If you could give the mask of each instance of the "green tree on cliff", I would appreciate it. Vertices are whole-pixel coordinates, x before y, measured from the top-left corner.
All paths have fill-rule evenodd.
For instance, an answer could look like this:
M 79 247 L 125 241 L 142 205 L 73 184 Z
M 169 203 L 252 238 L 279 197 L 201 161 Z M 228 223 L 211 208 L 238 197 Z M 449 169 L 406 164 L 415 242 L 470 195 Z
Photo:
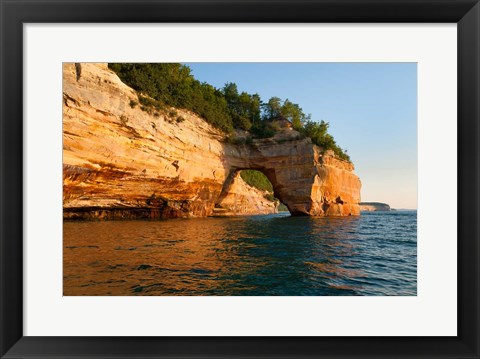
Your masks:
M 278 97 L 273 97 L 269 99 L 269 100 L 264 106 L 265 115 L 264 118 L 267 119 L 272 119 L 280 116 L 281 114 L 281 107 L 282 109 L 281 99 Z
M 250 130 L 254 124 L 260 121 L 260 107 L 261 103 L 260 96 L 257 94 L 251 95 L 245 92 L 239 94 L 237 86 L 235 83 L 227 83 L 222 90 L 228 105 L 229 110 L 231 115 L 234 127 L 246 130 Z
M 301 129 L 306 121 L 310 119 L 310 115 L 306 115 L 298 104 L 296 104 L 287 99 L 283 101 L 278 97 L 271 97 L 268 102 L 263 105 L 264 116 L 264 120 L 270 120 L 281 117 L 288 119 L 292 124 L 295 129 Z
M 313 143 L 327 150 L 332 150 L 338 157 L 347 161 L 350 161 L 350 157 L 346 152 L 337 145 L 333 137 L 328 132 L 329 123 L 322 120 L 320 123 L 309 120 L 308 119 L 300 130 L 301 133 L 307 137 L 310 137 Z

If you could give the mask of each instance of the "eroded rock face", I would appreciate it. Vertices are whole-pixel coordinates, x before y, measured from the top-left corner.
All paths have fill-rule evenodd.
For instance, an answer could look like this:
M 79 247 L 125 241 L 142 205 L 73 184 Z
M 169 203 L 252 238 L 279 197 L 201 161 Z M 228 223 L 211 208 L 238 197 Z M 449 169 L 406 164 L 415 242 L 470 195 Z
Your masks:
M 136 93 L 122 82 L 105 64 L 64 64 L 63 73 L 63 194 L 64 218 L 90 219 L 199 217 L 212 215 L 215 207 L 238 190 L 232 180 L 240 169 L 256 169 L 265 173 L 273 185 L 276 197 L 286 204 L 293 215 L 359 215 L 360 183 L 350 163 L 337 159 L 330 153 L 324 154 L 307 139 L 300 139 L 297 132 L 287 129 L 271 139 L 254 140 L 251 145 L 234 145 L 226 143 L 224 134 L 189 111 L 169 109 L 162 111 L 141 111 Z M 257 202 L 264 196 L 258 194 Z
M 137 96 L 133 90 L 122 83 L 119 78 L 104 65 L 92 64 L 81 64 L 81 75 L 77 82 L 77 73 L 74 64 L 65 64 L 63 76 L 63 183 L 64 217 L 69 218 L 147 218 L 205 216 L 211 214 L 216 200 L 220 194 L 226 173 L 223 157 L 223 134 L 196 116 L 186 111 L 180 112 L 185 121 L 177 123 L 178 114 L 170 118 L 168 114 L 148 113 L 139 108 Z

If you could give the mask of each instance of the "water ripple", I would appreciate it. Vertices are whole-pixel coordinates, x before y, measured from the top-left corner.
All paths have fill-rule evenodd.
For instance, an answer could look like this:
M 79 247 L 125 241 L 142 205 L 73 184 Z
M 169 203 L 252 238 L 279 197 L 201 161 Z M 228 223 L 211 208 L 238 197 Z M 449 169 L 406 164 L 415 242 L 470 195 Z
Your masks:
M 311 295 L 316 296 L 339 295 L 416 295 L 417 288 L 416 211 L 366 213 L 359 217 L 329 218 L 291 217 L 286 214 L 247 217 L 154 221 L 72 222 L 64 222 L 64 295 L 275 295 L 288 296 Z

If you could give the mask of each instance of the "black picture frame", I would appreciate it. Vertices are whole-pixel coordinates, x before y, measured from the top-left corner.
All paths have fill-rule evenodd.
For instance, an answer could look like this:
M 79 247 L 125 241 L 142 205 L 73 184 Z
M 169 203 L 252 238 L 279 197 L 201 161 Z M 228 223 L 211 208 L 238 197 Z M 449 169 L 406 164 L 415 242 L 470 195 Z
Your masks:
M 365 357 L 427 358 L 479 358 L 479 305 L 480 301 L 479 250 L 479 193 L 480 57 L 480 0 L 261 0 L 257 1 L 219 0 L 141 0 L 110 1 L 0 0 L 1 31 L 0 156 L 0 226 L 1 230 L 0 327 L 0 358 L 154 358 L 247 357 L 251 358 L 330 357 L 346 358 Z M 458 29 L 458 281 L 458 335 L 454 337 L 28 337 L 23 335 L 23 80 L 23 23 L 137 23 L 141 22 L 260 22 L 275 23 L 290 22 L 389 23 L 457 23 Z

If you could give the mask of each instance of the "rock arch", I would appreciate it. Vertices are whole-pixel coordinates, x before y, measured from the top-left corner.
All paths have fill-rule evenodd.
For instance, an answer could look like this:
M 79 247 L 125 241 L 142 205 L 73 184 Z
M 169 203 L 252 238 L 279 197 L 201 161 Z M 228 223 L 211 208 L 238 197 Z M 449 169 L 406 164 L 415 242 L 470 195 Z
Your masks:
M 232 147 L 226 150 L 229 167 L 229 171 L 220 196 L 226 192 L 236 172 L 246 169 L 257 170 L 265 174 L 272 184 L 275 197 L 285 204 L 292 215 L 299 216 L 303 215 L 318 216 L 336 216 L 359 215 L 360 190 L 361 184 L 359 179 L 353 172 L 354 167 L 351 163 L 336 158 L 330 150 L 325 153 L 308 139 L 290 139 L 286 141 L 281 141 L 277 138 L 255 140 L 249 145 Z

